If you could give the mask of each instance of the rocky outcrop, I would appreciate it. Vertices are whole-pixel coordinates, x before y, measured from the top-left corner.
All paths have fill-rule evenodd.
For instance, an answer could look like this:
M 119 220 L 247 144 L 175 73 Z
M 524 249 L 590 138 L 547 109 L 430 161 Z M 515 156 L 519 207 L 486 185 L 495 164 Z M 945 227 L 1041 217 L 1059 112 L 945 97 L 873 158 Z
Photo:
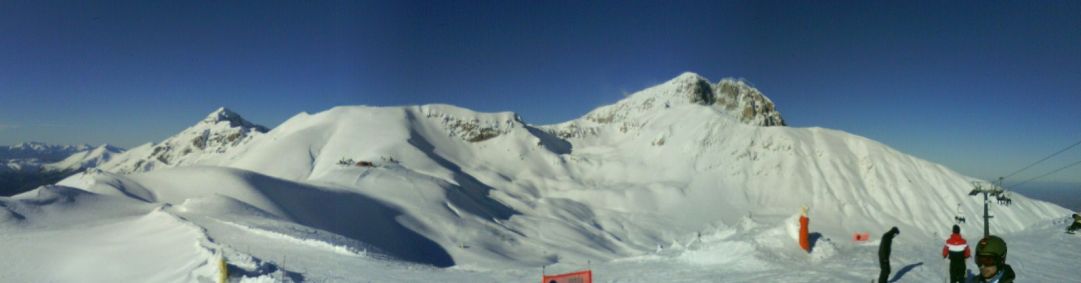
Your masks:
M 637 129 L 648 123 L 651 115 L 660 111 L 670 111 L 673 107 L 691 105 L 712 108 L 742 123 L 757 126 L 785 126 L 786 123 L 772 101 L 758 90 L 743 80 L 726 78 L 714 84 L 705 78 L 693 73 L 687 72 L 666 82 L 635 93 L 617 103 L 597 108 L 579 119 L 560 124 L 542 127 L 548 132 L 562 138 L 576 138 L 596 135 L 605 129 L 615 130 L 624 133 Z

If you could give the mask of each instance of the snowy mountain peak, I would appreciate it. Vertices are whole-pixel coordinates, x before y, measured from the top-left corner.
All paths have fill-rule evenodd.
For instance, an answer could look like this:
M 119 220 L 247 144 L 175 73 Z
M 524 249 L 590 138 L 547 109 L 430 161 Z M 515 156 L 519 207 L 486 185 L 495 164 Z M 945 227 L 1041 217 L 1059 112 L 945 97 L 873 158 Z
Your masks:
M 695 73 L 689 72 L 684 73 L 663 84 L 670 88 L 677 90 L 673 92 L 660 92 L 659 94 L 666 96 L 665 98 L 685 101 L 701 105 L 708 105 L 714 102 L 713 98 L 712 87 L 709 80 Z
M 683 82 L 692 82 L 704 81 L 708 83 L 708 79 L 696 73 L 687 71 L 688 72 L 684 72 L 670 80 L 666 83 Z
M 639 96 L 636 100 L 648 103 L 663 99 L 665 100 L 665 105 L 669 106 L 673 103 L 689 103 L 717 108 L 737 118 L 744 123 L 760 126 L 785 126 L 785 122 L 771 100 L 758 90 L 741 79 L 725 78 L 714 84 L 704 77 L 692 72 L 685 72 L 665 83 L 636 93 L 632 97 Z
M 687 104 L 711 107 L 746 124 L 761 126 L 784 126 L 785 122 L 771 100 L 754 87 L 741 80 L 726 78 L 714 84 L 707 79 L 695 73 L 686 72 L 666 82 L 635 93 L 613 105 L 601 107 L 588 114 L 585 118 L 599 123 L 622 122 L 627 118 L 639 116 L 643 113 L 653 113 Z
M 225 107 L 220 107 L 206 116 L 202 123 L 211 124 L 215 124 L 223 122 L 227 122 L 232 127 L 253 128 L 260 132 L 265 132 L 269 130 L 265 127 L 249 122 L 235 112 Z
M 614 104 L 603 106 L 595 109 L 579 119 L 556 125 L 543 127 L 548 131 L 564 138 L 593 136 L 603 131 L 613 129 L 625 133 L 639 129 L 652 121 L 656 121 L 663 116 L 680 116 L 687 113 L 704 111 L 714 112 L 694 119 L 723 119 L 730 118 L 741 123 L 754 126 L 786 126 L 784 120 L 776 109 L 774 103 L 757 89 L 742 80 L 727 78 L 711 84 L 707 78 L 691 72 L 685 72 L 665 82 L 634 93 Z
M 60 161 L 53 163 L 44 165 L 44 168 L 55 171 L 76 170 L 80 170 L 86 168 L 94 167 L 107 162 L 114 156 L 122 153 L 125 149 L 105 144 L 89 149 L 77 152 Z
M 222 106 L 208 115 L 204 119 L 174 136 L 156 144 L 148 144 L 134 148 L 115 157 L 97 168 L 107 171 L 122 173 L 129 173 L 150 171 L 158 168 L 200 164 L 215 165 L 228 151 L 246 144 L 256 137 L 268 131 L 266 127 L 247 121 L 238 114 Z

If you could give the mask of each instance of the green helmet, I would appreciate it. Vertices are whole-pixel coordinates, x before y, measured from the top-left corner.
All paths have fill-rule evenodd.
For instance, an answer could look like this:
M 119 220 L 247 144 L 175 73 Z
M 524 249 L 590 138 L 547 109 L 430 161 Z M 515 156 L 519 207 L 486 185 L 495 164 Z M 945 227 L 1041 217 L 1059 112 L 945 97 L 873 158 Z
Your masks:
M 981 256 L 986 255 L 993 256 L 1003 260 L 1006 258 L 1007 250 L 1007 246 L 1004 240 L 997 236 L 991 235 L 984 238 L 979 241 L 976 248 L 976 252 L 977 256 Z

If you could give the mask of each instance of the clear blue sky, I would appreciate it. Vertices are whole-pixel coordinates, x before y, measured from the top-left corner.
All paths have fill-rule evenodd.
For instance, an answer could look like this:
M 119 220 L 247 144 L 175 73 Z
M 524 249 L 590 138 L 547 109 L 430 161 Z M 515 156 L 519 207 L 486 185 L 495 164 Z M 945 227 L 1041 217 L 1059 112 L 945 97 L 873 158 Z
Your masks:
M 791 126 L 833 128 L 865 136 L 972 176 L 990 178 L 1003 175 L 1081 139 L 1081 3 L 1076 1 L 914 2 L 909 3 L 802 1 L 691 2 L 643 1 L 434 1 L 430 2 L 242 1 L 0 1 L 0 145 L 32 140 L 54 143 L 110 143 L 126 147 L 163 139 L 192 124 L 219 106 L 227 106 L 253 121 L 272 127 L 301 111 L 318 112 L 336 105 L 393 105 L 447 103 L 482 111 L 515 111 L 533 125 L 571 120 L 598 106 L 618 101 L 623 95 L 692 70 L 715 81 L 724 77 L 744 77 L 771 98 Z M 1079 147 L 1015 177 L 1020 180 L 1081 159 Z M 1081 165 L 1044 180 L 1081 182 Z

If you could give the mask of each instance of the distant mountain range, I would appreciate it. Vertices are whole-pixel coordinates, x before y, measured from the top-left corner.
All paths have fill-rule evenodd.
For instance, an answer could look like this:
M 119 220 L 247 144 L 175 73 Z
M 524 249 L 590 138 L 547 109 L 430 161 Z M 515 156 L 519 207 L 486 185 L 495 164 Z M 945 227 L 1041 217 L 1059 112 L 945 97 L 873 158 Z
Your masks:
M 245 144 L 257 135 L 267 132 L 267 128 L 245 120 L 238 114 L 226 108 L 219 108 L 208 115 L 201 121 L 178 134 L 159 143 L 150 143 L 128 150 L 106 144 L 95 147 L 88 145 L 55 145 L 38 142 L 29 142 L 8 146 L 0 146 L 0 197 L 26 191 L 42 185 L 51 184 L 82 170 L 89 168 L 98 168 L 114 172 L 129 173 L 144 172 L 160 168 L 212 163 L 231 149 Z
M 84 169 L 97 166 L 109 160 L 115 155 L 125 151 L 120 148 L 105 144 L 95 147 L 88 145 L 55 145 L 38 142 L 27 142 L 9 146 L 0 146 L 0 195 L 5 196 L 29 190 L 42 185 L 51 184 Z
M 55 145 L 38 142 L 25 142 L 19 144 L 8 146 L 0 146 L 0 160 L 36 160 L 47 163 L 59 161 L 69 156 L 74 153 L 91 149 L 91 145 Z

